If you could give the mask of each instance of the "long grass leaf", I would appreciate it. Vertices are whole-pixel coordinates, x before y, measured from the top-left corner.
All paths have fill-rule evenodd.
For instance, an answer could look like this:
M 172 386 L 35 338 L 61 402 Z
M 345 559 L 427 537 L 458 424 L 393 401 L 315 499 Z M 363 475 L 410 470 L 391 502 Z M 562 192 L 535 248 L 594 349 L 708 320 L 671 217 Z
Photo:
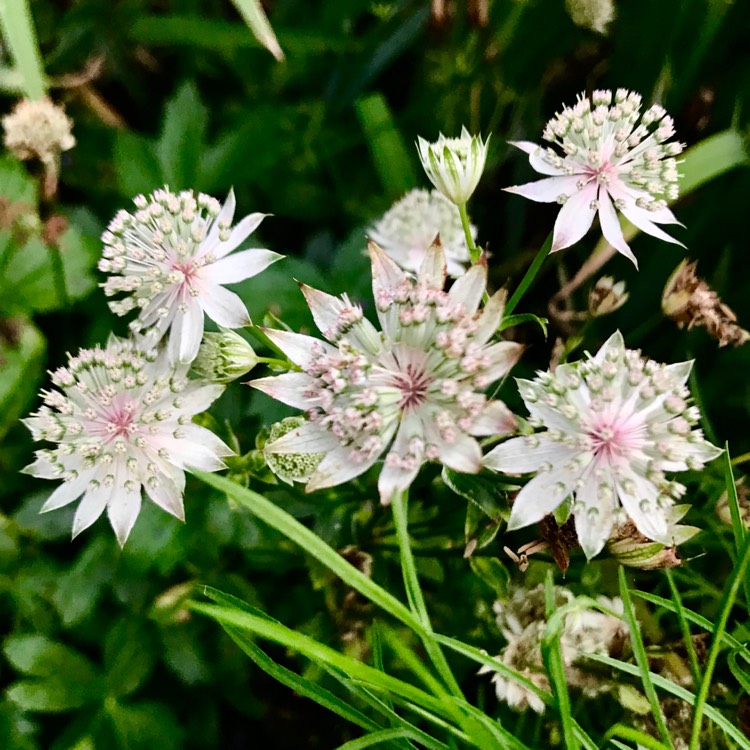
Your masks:
M 38 99 L 43 97 L 47 90 L 47 83 L 28 0 L 0 0 L 0 29 L 4 41 L 14 61 L 14 71 L 20 77 L 19 86 L 28 99 Z
M 700 683 L 701 673 L 693 640 L 690 629 L 680 595 L 674 580 L 671 570 L 666 569 L 665 573 L 670 589 L 683 639 L 686 649 L 693 682 L 696 687 Z
M 279 61 L 284 60 L 284 54 L 279 44 L 276 36 L 259 0 L 232 0 L 237 10 L 258 41 Z

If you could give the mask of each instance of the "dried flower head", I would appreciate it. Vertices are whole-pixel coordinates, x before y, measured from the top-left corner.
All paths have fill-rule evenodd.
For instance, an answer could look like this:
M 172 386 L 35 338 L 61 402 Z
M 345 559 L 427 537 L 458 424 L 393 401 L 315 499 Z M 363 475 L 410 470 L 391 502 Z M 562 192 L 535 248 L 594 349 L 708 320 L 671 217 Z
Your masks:
M 74 537 L 95 522 L 105 509 L 120 545 L 125 543 L 140 511 L 142 490 L 162 509 L 184 521 L 183 495 L 186 469 L 215 471 L 225 467 L 221 459 L 233 452 L 210 431 L 191 422 L 193 416 L 206 410 L 224 388 L 186 379 L 186 366 L 171 367 L 164 356 L 144 349 L 138 344 L 112 337 L 106 348 L 97 347 L 81 351 L 51 375 L 56 389 L 42 392 L 45 404 L 25 422 L 35 439 L 55 443 L 57 447 L 37 451 L 36 460 L 23 471 L 36 477 L 64 481 L 45 502 L 42 512 L 60 508 L 83 496 L 72 521 Z
M 610 23 L 615 19 L 615 8 L 613 0 L 566 0 L 566 9 L 572 21 L 577 25 L 603 35 L 607 34 Z
M 745 527 L 750 528 L 750 487 L 745 483 L 744 477 L 736 482 L 737 497 L 741 521 Z M 730 506 L 729 495 L 725 489 L 718 501 L 715 509 L 718 516 L 723 522 L 729 525 L 733 525 L 732 512 Z
M 470 258 L 459 212 L 456 206 L 436 190 L 415 189 L 410 191 L 390 208 L 368 231 L 369 238 L 379 245 L 399 266 L 408 271 L 417 272 L 434 240 L 438 234 L 445 253 L 448 275 L 458 277 L 464 272 Z M 476 239 L 476 228 L 472 226 L 472 237 Z
M 669 278 L 662 295 L 662 309 L 665 315 L 674 321 L 681 328 L 705 327 L 710 335 L 717 339 L 720 347 L 730 344 L 736 347 L 745 344 L 750 338 L 750 332 L 738 326 L 736 315 L 705 282 L 696 274 L 697 262 L 689 262 L 686 258 L 678 266 Z
M 614 278 L 610 276 L 604 276 L 599 279 L 591 290 L 589 296 L 589 312 L 592 317 L 599 317 L 612 313 L 624 305 L 629 298 L 629 294 L 626 290 L 626 286 L 624 281 L 615 282 Z
M 147 196 L 138 196 L 134 200 L 137 210 L 132 214 L 123 210 L 118 213 L 102 236 L 104 247 L 99 269 L 111 275 L 103 286 L 108 297 L 124 293 L 124 298 L 110 302 L 111 309 L 120 316 L 138 308 L 138 316 L 130 325 L 135 334 L 149 336 L 149 346 L 156 345 L 169 331 L 168 352 L 172 362 L 189 363 L 196 358 L 204 330 L 204 313 L 224 328 L 241 328 L 250 322 L 246 308 L 238 296 L 224 288 L 224 284 L 233 284 L 256 275 L 283 256 L 265 249 L 250 249 L 230 255 L 260 224 L 265 214 L 252 213 L 231 228 L 236 201 L 232 190 L 223 206 L 211 196 L 185 191 L 175 194 L 165 188 Z
M 72 132 L 73 121 L 66 116 L 63 108 L 55 104 L 48 97 L 37 100 L 20 100 L 11 113 L 2 118 L 4 133 L 4 146 L 16 157 L 23 160 L 35 158 L 48 165 L 56 162 L 61 152 L 71 149 L 76 142 Z
M 258 363 L 258 359 L 252 347 L 243 337 L 231 330 L 223 330 L 219 332 L 208 332 L 204 334 L 198 353 L 192 365 L 193 371 L 200 377 L 208 382 L 225 383 L 232 382 L 247 373 Z
M 542 137 L 561 150 L 524 141 L 512 143 L 528 154 L 531 166 L 548 178 L 505 189 L 539 202 L 556 202 L 562 205 L 554 227 L 552 252 L 574 245 L 587 233 L 597 213 L 605 239 L 637 266 L 637 262 L 624 237 L 617 215 L 617 210 L 642 231 L 669 242 L 681 244 L 656 225 L 678 223 L 666 203 L 678 197 L 677 157 L 683 150 L 683 144 L 668 141 L 674 134 L 673 122 L 660 105 L 653 105 L 641 115 L 641 96 L 622 88 L 615 92 L 596 90 L 590 99 L 582 94 L 573 107 L 566 107 L 546 124 Z
M 459 138 L 447 138 L 441 134 L 436 142 L 430 143 L 419 136 L 417 146 L 424 170 L 432 183 L 445 197 L 458 206 L 465 205 L 475 190 L 484 169 L 489 138 L 484 142 L 480 136 L 472 136 L 464 126 Z
M 519 390 L 535 425 L 547 427 L 544 432 L 505 441 L 485 456 L 486 467 L 510 474 L 537 473 L 518 494 L 514 502 L 508 528 L 515 529 L 534 524 L 553 511 L 571 495 L 578 541 L 589 559 L 599 553 L 616 527 L 630 519 L 646 538 L 671 547 L 670 509 L 685 492 L 684 485 L 667 479 L 665 473 L 699 468 L 723 452 L 705 440 L 697 425 L 700 415 L 697 407 L 689 405 L 690 395 L 686 385 L 692 362 L 663 365 L 642 357 L 639 351 L 627 350 L 619 331 L 607 341 L 597 354 L 577 363 L 560 365 L 553 373 L 540 373 L 534 381 L 518 380 Z
M 325 455 L 324 453 L 279 453 L 264 450 L 263 454 L 268 468 L 281 480 L 291 485 L 295 482 L 307 482 L 314 473 Z M 271 426 L 266 444 L 273 443 L 289 433 L 303 426 L 306 422 L 304 417 L 295 416 L 286 418 Z
M 308 491 L 340 484 L 364 473 L 385 453 L 385 462 L 378 481 L 381 500 L 387 504 L 395 492 L 407 489 L 426 460 L 436 460 L 457 471 L 475 473 L 481 469 L 481 450 L 476 436 L 509 434 L 515 427 L 515 418 L 502 402 L 489 400 L 483 391 L 512 367 L 523 349 L 519 344 L 503 341 L 491 343 L 504 311 L 504 295 L 500 291 L 479 311 L 487 276 L 486 261 L 480 260 L 445 293 L 446 267 L 442 246 L 436 245 L 429 250 L 416 279 L 402 270 L 375 243 L 370 244 L 374 295 L 381 334 L 346 296 L 339 298 L 302 286 L 316 324 L 329 342 L 284 331 L 266 329 L 265 333 L 302 371 L 252 381 L 250 385 L 287 404 L 306 410 L 310 421 L 264 448 L 269 453 L 326 453 L 307 485 Z
M 637 529 L 631 520 L 615 528 L 607 544 L 607 551 L 623 565 L 648 570 L 678 567 L 682 562 L 677 548 L 701 531 L 696 527 L 678 524 L 690 508 L 689 504 L 673 505 L 668 511 L 668 535 L 672 540 L 670 546 L 650 540 Z
M 543 664 L 541 647 L 546 627 L 545 587 L 541 585 L 533 589 L 516 588 L 508 600 L 498 601 L 494 604 L 499 629 L 508 643 L 497 658 L 499 662 L 521 674 L 542 690 L 550 690 L 550 684 Z M 583 662 L 587 654 L 609 655 L 622 645 L 627 636 L 627 628 L 619 617 L 588 608 L 582 604 L 579 608 L 573 608 L 564 617 L 560 638 L 561 651 L 567 684 L 582 691 L 587 697 L 593 697 L 610 689 L 611 685 L 600 678 L 596 673 L 587 671 Z M 492 678 L 498 699 L 507 703 L 511 708 L 521 711 L 529 707 L 540 715 L 546 709 L 540 697 L 525 686 L 494 673 Z M 555 587 L 556 608 L 570 604 L 575 598 L 567 588 Z M 601 597 L 598 603 L 620 615 L 623 611 L 621 599 L 608 599 Z M 480 673 L 490 673 L 491 669 L 487 666 L 480 668 Z

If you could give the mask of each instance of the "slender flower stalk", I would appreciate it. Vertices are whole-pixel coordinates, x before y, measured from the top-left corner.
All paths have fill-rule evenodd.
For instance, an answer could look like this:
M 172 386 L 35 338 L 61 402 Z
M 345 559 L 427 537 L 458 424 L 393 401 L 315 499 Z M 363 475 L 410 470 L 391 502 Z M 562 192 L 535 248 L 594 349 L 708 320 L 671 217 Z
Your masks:
M 223 386 L 187 380 L 187 366 L 171 366 L 163 354 L 143 349 L 138 343 L 112 337 L 106 347 L 83 350 L 51 375 L 55 390 L 43 391 L 44 403 L 40 410 L 25 421 L 35 439 L 55 443 L 57 447 L 37 451 L 36 460 L 23 471 L 34 476 L 63 481 L 43 505 L 42 513 L 70 504 L 83 495 L 73 519 L 73 538 L 91 525 L 106 510 L 120 545 L 125 544 L 140 511 L 142 490 L 164 511 L 184 521 L 183 495 L 186 469 L 215 471 L 225 467 L 221 459 L 233 452 L 209 430 L 192 423 L 192 416 L 204 411 L 223 392 Z
M 370 244 L 374 293 L 381 334 L 346 296 L 337 298 L 303 285 L 302 289 L 319 329 L 328 341 L 285 331 L 265 329 L 265 333 L 302 371 L 249 382 L 254 387 L 283 402 L 306 411 L 310 421 L 264 448 L 277 453 L 326 453 L 307 485 L 307 491 L 338 485 L 364 473 L 386 454 L 378 485 L 382 502 L 389 503 L 394 493 L 406 490 L 425 461 L 436 460 L 459 472 L 478 473 L 482 464 L 478 435 L 507 435 L 515 429 L 516 419 L 502 402 L 488 399 L 482 391 L 509 371 L 523 350 L 518 343 L 491 340 L 503 316 L 504 294 L 497 292 L 480 311 L 479 306 L 486 286 L 487 266 L 481 259 L 445 293 L 446 265 L 443 249 L 438 243 L 429 250 L 416 278 L 402 271 L 375 243 Z
M 243 302 L 236 294 L 225 289 L 223 285 L 236 283 L 256 275 L 283 256 L 265 249 L 248 249 L 231 255 L 259 225 L 266 215 L 258 213 L 251 214 L 231 228 L 236 201 L 232 190 L 223 206 L 213 197 L 186 190 L 176 195 L 165 188 L 147 196 L 138 196 L 134 200 L 137 209 L 133 214 L 119 211 L 102 236 L 105 247 L 98 269 L 111 275 L 103 286 L 108 297 L 123 293 L 125 297 L 109 303 L 113 312 L 122 316 L 138 308 L 138 316 L 130 325 L 135 335 L 148 335 L 148 346 L 154 346 L 168 334 L 168 351 L 171 362 L 190 363 L 196 358 L 204 329 L 204 313 L 219 325 L 229 329 L 241 328 L 251 322 Z
M 586 234 L 598 213 L 603 235 L 608 242 L 637 266 L 637 262 L 625 239 L 617 217 L 617 210 L 642 231 L 669 242 L 681 244 L 656 225 L 679 223 L 666 205 L 678 197 L 678 175 L 676 158 L 685 148 L 680 142 L 667 142 L 674 134 L 673 122 L 660 105 L 654 105 L 641 115 L 641 96 L 619 88 L 614 94 L 610 91 L 594 91 L 591 99 L 582 94 L 574 107 L 566 107 L 547 124 L 542 137 L 554 146 L 545 149 L 528 141 L 513 142 L 515 146 L 528 153 L 531 166 L 547 178 L 537 181 L 505 189 L 538 202 L 557 202 L 562 206 L 555 224 L 552 252 L 571 246 Z
M 493 449 L 485 456 L 485 466 L 509 474 L 537 473 L 519 493 L 514 502 L 508 528 L 512 530 L 535 524 L 572 495 L 576 530 L 581 545 L 588 559 L 599 553 L 611 535 L 613 528 L 629 519 L 646 538 L 670 546 L 670 509 L 685 492 L 684 485 L 667 479 L 664 473 L 699 468 L 723 452 L 705 440 L 696 425 L 701 415 L 696 407 L 689 405 L 690 394 L 685 385 L 693 363 L 662 365 L 641 356 L 640 352 L 626 349 L 619 331 L 607 341 L 596 355 L 575 364 L 560 365 L 554 372 L 540 373 L 534 381 L 518 380 L 519 389 L 534 423 L 547 429 L 539 434 L 511 439 Z

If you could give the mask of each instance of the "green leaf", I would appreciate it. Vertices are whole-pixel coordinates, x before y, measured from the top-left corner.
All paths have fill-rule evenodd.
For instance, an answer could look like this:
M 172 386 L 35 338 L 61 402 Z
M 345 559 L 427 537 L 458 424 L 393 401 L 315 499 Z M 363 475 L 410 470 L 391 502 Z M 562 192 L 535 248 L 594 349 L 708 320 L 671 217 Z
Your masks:
M 182 744 L 183 730 L 170 710 L 163 703 L 142 703 L 131 705 L 125 705 L 109 699 L 106 705 L 106 713 L 110 719 L 121 750 L 178 750 Z
M 509 515 L 508 505 L 501 491 L 507 489 L 516 489 L 514 485 L 504 484 L 488 474 L 470 474 L 460 473 L 444 467 L 442 471 L 442 478 L 445 483 L 452 491 L 476 505 L 492 521 L 499 523 Z
M 160 160 L 157 158 L 155 144 L 149 139 L 127 131 L 117 131 L 114 146 L 114 170 L 117 179 L 119 191 L 124 197 L 131 198 L 139 194 L 149 193 L 162 186 L 168 181 L 163 175 Z
M 604 742 L 613 738 L 617 737 L 634 742 L 648 750 L 667 750 L 667 746 L 650 736 L 631 727 L 620 724 L 616 724 L 605 734 Z
M 28 99 L 40 99 L 46 94 L 47 84 L 28 0 L 0 0 L 0 29 L 4 41 L 14 60 L 16 72 L 21 76 L 21 88 Z
M 31 210 L 36 211 L 37 199 L 37 192 L 35 183 L 23 166 L 18 160 L 8 157 L 0 157 L 0 184 L 2 184 L 2 196 L 11 203 L 19 203 L 24 204 Z
M 509 315 L 502 320 L 498 330 L 502 332 L 508 328 L 531 322 L 538 324 L 543 333 L 546 340 L 548 334 L 547 329 L 548 319 L 529 313 L 523 313 L 521 314 Z
M 490 587 L 497 597 L 503 597 L 507 595 L 508 587 L 510 580 L 510 574 L 506 566 L 497 558 L 482 556 L 471 556 L 469 560 L 472 571 L 487 585 Z
M 207 123 L 207 110 L 201 101 L 198 91 L 192 82 L 185 82 L 166 105 L 161 134 L 156 146 L 156 155 L 161 168 L 164 183 L 173 190 L 181 190 L 199 188 L 199 164 Z
M 275 34 L 262 7 L 260 0 L 232 0 L 237 10 L 256 38 L 278 61 L 284 60 L 284 54 L 279 45 Z
M 109 693 L 118 697 L 122 697 L 136 692 L 147 679 L 153 670 L 156 660 L 156 645 L 152 636 L 143 622 L 131 617 L 127 617 L 115 622 L 107 634 L 104 647 L 104 656 L 105 682 Z
M 383 729 L 369 734 L 355 740 L 349 741 L 338 747 L 338 750 L 360 750 L 389 742 L 398 739 L 418 739 L 417 735 L 407 729 L 399 728 L 401 729 Z
M 42 377 L 46 348 L 46 342 L 40 331 L 29 321 L 23 318 L 2 320 L 4 330 L 0 330 L 0 440 L 26 411 L 36 395 L 37 388 Z
M 99 700 L 101 696 L 101 682 L 98 672 L 90 662 L 75 650 L 40 635 L 20 635 L 7 638 L 4 647 L 5 656 L 16 670 L 33 679 L 23 680 L 12 684 L 7 691 L 8 698 L 26 710 L 41 712 L 57 712 L 71 710 Z
M 418 184 L 411 153 L 406 147 L 386 101 L 381 94 L 373 94 L 358 100 L 354 105 L 367 141 L 369 149 L 385 195 L 393 202 Z

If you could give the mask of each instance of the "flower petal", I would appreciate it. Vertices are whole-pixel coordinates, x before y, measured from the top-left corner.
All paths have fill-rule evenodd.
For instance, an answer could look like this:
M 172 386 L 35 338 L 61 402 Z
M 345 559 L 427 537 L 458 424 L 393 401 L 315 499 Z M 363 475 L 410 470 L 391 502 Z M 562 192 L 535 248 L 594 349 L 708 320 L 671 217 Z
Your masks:
M 422 437 L 423 430 L 418 420 L 413 417 L 402 420 L 395 438 L 387 455 L 378 480 L 378 488 L 381 502 L 384 506 L 390 503 L 395 493 L 405 491 L 415 479 L 424 461 L 424 441 Z
M 214 250 L 214 255 L 217 259 L 222 258 L 227 255 L 241 245 L 259 225 L 268 214 L 260 213 L 252 213 L 243 218 L 231 231 L 229 238 L 224 242 L 219 241 Z
M 592 202 L 597 198 L 597 188 L 594 182 L 569 196 L 562 206 L 555 223 L 551 252 L 555 252 L 573 245 L 583 237 L 591 227 L 596 211 L 592 206 Z M 549 178 L 553 179 L 565 179 L 563 178 Z
M 204 254 L 208 252 L 215 251 L 219 245 L 220 226 L 230 226 L 232 222 L 236 205 L 236 201 L 233 189 L 230 189 L 226 199 L 219 213 L 212 223 L 208 233 L 201 244 L 200 253 Z
M 228 328 L 241 328 L 251 323 L 247 310 L 238 295 L 225 289 L 220 285 L 205 281 L 201 286 L 200 303 L 208 317 L 221 326 Z
M 619 220 L 614 206 L 606 190 L 599 190 L 599 197 L 600 203 L 599 212 L 599 216 L 602 232 L 606 241 L 619 252 L 632 261 L 637 269 L 638 265 L 637 260 L 625 240 Z
M 669 533 L 666 512 L 657 505 L 658 490 L 656 486 L 635 471 L 628 471 L 624 477 L 616 479 L 617 494 L 625 510 L 639 531 L 649 539 L 670 545 Z M 633 494 L 626 491 L 626 487 L 630 488 L 632 483 Z
M 303 372 L 290 372 L 276 376 L 256 379 L 248 381 L 248 385 L 287 405 L 300 409 L 307 409 L 310 405 L 310 396 L 306 395 L 311 386 L 315 382 L 313 378 Z
M 202 338 L 204 327 L 203 307 L 193 298 L 187 298 L 185 311 L 176 313 L 173 321 L 168 343 L 168 352 L 170 360 L 174 363 L 191 363 L 197 355 Z
M 475 474 L 482 470 L 482 452 L 477 440 L 461 431 L 457 431 L 455 439 L 450 442 L 444 441 L 439 435 L 431 434 L 430 439 L 438 448 L 440 462 L 452 470 L 463 473 Z
M 295 364 L 303 369 L 307 369 L 316 353 L 321 351 L 327 354 L 335 354 L 337 349 L 326 342 L 310 336 L 277 329 L 261 328 L 260 330 Z
M 552 440 L 545 432 L 537 435 L 519 437 L 508 440 L 493 448 L 484 458 L 484 465 L 488 468 L 507 474 L 519 475 L 537 471 L 545 464 L 562 464 L 572 457 L 575 450 Z
M 667 234 L 653 222 L 650 211 L 641 208 L 633 204 L 629 204 L 624 206 L 621 210 L 623 214 L 628 220 L 642 231 L 650 235 L 668 242 L 685 247 L 683 243 Z
M 274 441 L 266 444 L 264 450 L 270 453 L 288 454 L 327 453 L 341 447 L 336 437 L 330 432 L 314 422 L 305 422 Z
M 107 514 L 120 546 L 123 547 L 138 517 L 141 506 L 141 490 L 135 491 L 118 490 L 107 505 Z
M 192 416 L 206 411 L 211 405 L 215 401 L 221 396 L 225 389 L 225 385 L 215 384 L 205 385 L 191 382 L 178 396 L 170 393 L 166 398 L 173 403 L 176 401 L 179 405 L 179 411 L 184 414 Z
M 517 194 L 537 202 L 556 202 L 561 195 L 569 196 L 568 200 L 579 191 L 577 185 L 582 176 L 579 175 L 551 177 L 521 185 L 504 188 L 506 192 Z
M 108 501 L 112 498 L 115 491 L 115 486 L 106 486 L 102 484 L 94 488 L 88 490 L 83 496 L 76 510 L 73 521 L 72 532 L 72 538 L 74 539 L 83 531 L 88 528 L 99 518 L 106 508 Z M 124 488 L 116 488 L 119 490 L 125 491 Z M 140 487 L 135 491 L 140 492 Z
M 202 278 L 216 284 L 234 284 L 259 274 L 269 266 L 285 256 L 265 249 L 250 249 L 233 254 L 203 268 L 200 273 Z
M 418 272 L 418 279 L 422 282 L 441 290 L 445 284 L 447 272 L 445 252 L 438 236 L 426 251 Z
M 507 290 L 503 288 L 494 293 L 485 305 L 477 321 L 477 329 L 472 340 L 478 344 L 483 345 L 489 341 L 499 327 L 503 317 L 507 296 Z
M 524 346 L 520 343 L 509 341 L 502 341 L 489 345 L 483 353 L 490 357 L 490 363 L 487 369 L 480 373 L 489 382 L 493 382 L 508 373 L 517 362 L 524 350 Z
M 538 522 L 545 516 L 553 512 L 571 493 L 581 472 L 573 473 L 563 468 L 556 468 L 551 471 L 538 474 L 529 481 L 520 491 L 513 502 L 511 514 L 507 527 L 509 531 L 525 527 Z
M 305 487 L 305 491 L 309 493 L 316 490 L 339 485 L 364 473 L 377 461 L 377 454 L 362 463 L 356 463 L 350 460 L 349 449 L 339 446 L 324 457 Z
M 352 306 L 341 298 L 316 289 L 301 282 L 300 288 L 309 307 L 316 325 L 323 335 L 330 340 L 334 339 L 331 332 L 335 330 L 341 312 Z
M 183 496 L 181 489 L 167 478 L 161 477 L 157 483 L 145 483 L 144 488 L 147 494 L 154 503 L 171 515 L 184 522 L 185 518 Z
M 576 501 L 582 503 L 584 508 L 575 514 L 575 527 L 579 542 L 587 558 L 592 559 L 602 550 L 610 536 L 614 525 L 614 513 L 616 506 L 616 495 L 611 476 L 607 470 L 601 476 L 596 469 L 589 472 L 582 486 L 576 492 Z
M 541 174 L 552 175 L 565 175 L 565 170 L 552 165 L 544 159 L 544 154 L 545 150 L 541 145 L 526 141 L 511 141 L 510 144 L 520 149 L 529 155 L 529 162 L 533 169 Z
M 67 505 L 77 499 L 86 489 L 93 475 L 93 471 L 89 471 L 80 473 L 75 479 L 64 482 L 54 490 L 45 502 L 40 510 L 40 513 L 45 513 Z
M 478 262 L 471 266 L 468 271 L 454 282 L 449 291 L 449 295 L 452 300 L 461 303 L 471 316 L 476 312 L 486 288 L 487 278 L 487 260 L 485 254 L 482 254 Z
M 517 429 L 518 422 L 515 416 L 502 401 L 494 400 L 487 403 L 482 413 L 475 420 L 469 432 L 473 436 L 502 436 L 507 435 L 513 432 Z

